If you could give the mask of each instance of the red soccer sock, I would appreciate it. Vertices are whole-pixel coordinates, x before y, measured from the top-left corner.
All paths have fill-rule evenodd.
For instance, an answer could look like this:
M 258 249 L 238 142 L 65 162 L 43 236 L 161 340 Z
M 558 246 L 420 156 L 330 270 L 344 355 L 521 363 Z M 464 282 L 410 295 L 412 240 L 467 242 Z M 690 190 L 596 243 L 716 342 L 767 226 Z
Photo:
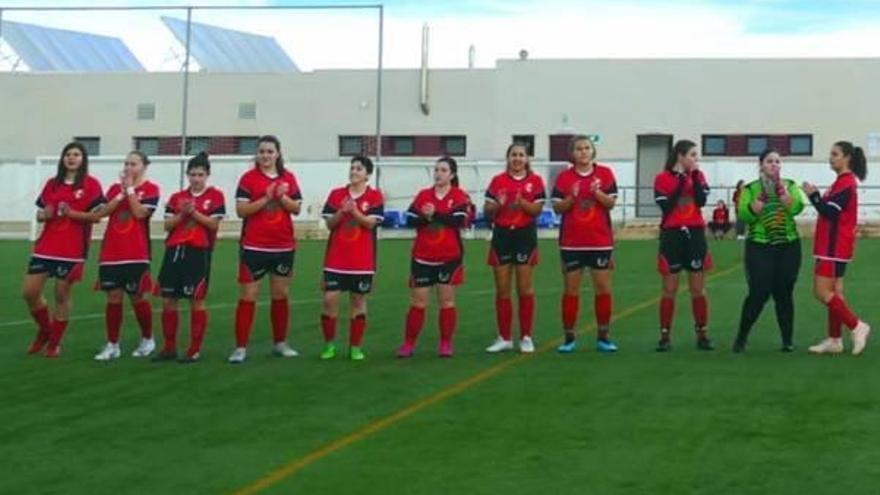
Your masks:
M 237 306 L 235 319 L 236 341 L 236 346 L 241 348 L 247 346 L 252 329 L 255 310 L 255 302 L 251 301 L 239 300 Z
M 178 328 L 179 314 L 176 308 L 171 310 L 163 310 L 161 318 L 164 341 L 163 351 L 176 351 L 176 339 Z
M 111 343 L 119 343 L 120 331 L 123 319 L 123 305 L 120 303 L 107 303 L 105 310 L 105 319 L 107 340 Z
M 191 311 L 191 342 L 188 350 L 187 351 L 187 355 L 192 355 L 200 351 L 206 330 L 208 317 L 206 310 L 194 310 Z
M 827 313 L 828 311 L 828 337 L 838 339 L 842 337 L 842 326 L 843 324 L 839 317 L 829 307 Z
M 512 303 L 510 298 L 502 298 L 498 297 L 495 301 L 496 319 L 498 329 L 498 333 L 501 338 L 506 341 L 510 341 L 512 337 Z
M 572 295 L 564 294 L 562 297 L 562 321 L 564 330 L 574 330 L 577 320 L 579 308 L 579 295 Z
M 150 302 L 147 298 L 134 305 L 134 310 L 141 332 L 142 338 L 147 339 L 152 339 L 152 307 Z
M 324 338 L 325 342 L 331 342 L 335 340 L 336 336 L 337 318 L 321 314 L 321 323 L 322 331 Z
M 599 340 L 607 340 L 612 311 L 612 298 L 611 294 L 597 294 L 594 298 L 594 307 L 597 326 L 597 336 Z
M 276 299 L 271 301 L 271 319 L 273 338 L 273 342 L 277 344 L 286 341 L 287 337 L 289 320 L 289 307 L 288 298 Z
M 518 302 L 518 313 L 521 337 L 531 337 L 532 335 L 534 325 L 535 305 L 535 294 L 527 294 L 525 295 L 520 295 Z
M 46 337 L 51 333 L 51 321 L 48 308 L 49 307 L 45 305 L 31 312 L 31 314 L 38 327 L 38 332 L 41 336 Z
M 675 298 L 662 297 L 660 303 L 660 326 L 662 330 L 671 331 L 671 327 L 675 309 Z
M 844 300 L 839 295 L 835 294 L 828 302 L 827 305 L 829 309 L 839 321 L 846 325 L 846 326 L 852 330 L 858 325 L 859 321 L 858 317 L 852 312 Z
M 457 309 L 453 306 L 448 308 L 441 308 L 439 312 L 439 320 L 440 336 L 441 342 L 451 342 L 457 325 Z
M 350 346 L 357 347 L 361 346 L 366 328 L 366 314 L 361 314 L 350 320 L 350 341 L 349 339 Z
M 55 348 L 59 346 L 61 342 L 66 331 L 68 325 L 68 321 L 64 320 L 56 320 L 58 319 L 52 321 L 52 328 L 49 339 L 48 348 Z
M 425 308 L 420 308 L 411 306 L 406 316 L 405 337 L 406 344 L 414 345 L 423 327 L 425 319 Z
M 692 311 L 696 328 L 699 330 L 703 330 L 707 326 L 708 320 L 708 304 L 706 296 L 699 296 L 692 298 Z

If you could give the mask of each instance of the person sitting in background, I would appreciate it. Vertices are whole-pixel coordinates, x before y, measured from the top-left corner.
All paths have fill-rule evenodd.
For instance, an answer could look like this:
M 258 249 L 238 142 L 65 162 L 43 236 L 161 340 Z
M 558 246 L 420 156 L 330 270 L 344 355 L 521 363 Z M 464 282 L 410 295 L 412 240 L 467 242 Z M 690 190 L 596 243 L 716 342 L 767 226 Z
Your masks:
M 719 199 L 713 212 L 712 220 L 709 224 L 710 231 L 716 240 L 724 238 L 726 234 L 730 231 L 731 227 L 729 210 L 724 200 Z

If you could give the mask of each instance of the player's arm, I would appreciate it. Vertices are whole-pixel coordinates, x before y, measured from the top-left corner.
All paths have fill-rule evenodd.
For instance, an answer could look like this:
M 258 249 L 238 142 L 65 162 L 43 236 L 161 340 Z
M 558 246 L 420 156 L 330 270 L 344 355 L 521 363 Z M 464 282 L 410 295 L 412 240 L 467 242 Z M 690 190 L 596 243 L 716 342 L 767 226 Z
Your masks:
M 279 201 L 285 211 L 295 216 L 300 214 L 302 205 L 302 200 L 299 198 L 295 198 L 285 194 L 280 197 Z
M 848 188 L 833 195 L 826 199 L 822 198 L 818 190 L 814 190 L 809 194 L 809 199 L 820 215 L 831 220 L 836 220 L 842 211 L 847 205 L 851 199 L 851 190 Z
M 701 208 L 705 206 L 707 202 L 707 198 L 710 192 L 710 188 L 702 173 L 698 170 L 693 170 L 691 173 L 694 191 L 694 199 L 697 206 Z
M 244 219 L 256 214 L 267 206 L 275 194 L 275 183 L 268 186 L 264 195 L 258 198 L 254 199 L 248 190 L 240 185 L 236 193 L 236 212 L 239 218 Z
M 370 230 L 375 228 L 381 220 L 382 217 L 372 213 L 372 211 L 367 213 L 363 213 L 356 207 L 354 207 L 351 212 L 353 217 L 358 223 L 361 227 L 365 228 Z
M 407 226 L 411 228 L 415 228 L 430 224 L 431 222 L 431 217 L 422 213 L 416 208 L 416 204 L 414 203 L 410 205 L 405 215 L 406 217 L 406 222 Z
M 499 197 L 495 192 L 495 180 L 493 179 L 486 191 L 484 197 L 483 214 L 489 219 L 494 219 L 497 214 L 502 208 L 503 199 Z
M 105 203 L 101 207 L 98 212 L 99 214 L 99 218 L 107 217 L 111 215 L 116 209 L 125 199 L 124 193 L 121 190 L 118 194 L 111 198 Z
M 551 198 L 553 209 L 557 214 L 564 214 L 571 210 L 576 201 L 576 191 L 573 189 L 567 194 L 560 190 L 557 184 L 552 193 Z
M 190 215 L 193 220 L 207 229 L 212 232 L 216 232 L 219 228 L 221 220 L 221 216 L 210 215 L 206 215 L 202 213 L 197 210 L 193 210 L 193 211 Z
M 594 195 L 596 199 L 605 209 L 610 210 L 615 207 L 618 195 L 618 188 L 615 180 L 606 190 L 601 189 L 601 187 L 595 188 Z
M 142 202 L 136 193 L 134 187 L 130 186 L 125 191 L 125 199 L 128 203 L 133 216 L 138 219 L 145 219 L 152 215 L 154 205 L 150 205 L 149 203 Z
M 743 223 L 750 224 L 756 222 L 764 207 L 764 203 L 760 201 L 755 196 L 751 186 L 747 184 L 741 191 L 737 206 L 738 217 Z
M 433 216 L 433 221 L 440 223 L 440 224 L 456 228 L 462 228 L 467 223 L 469 214 L 468 209 L 469 205 L 466 203 L 458 206 L 449 213 L 445 214 L 439 214 L 435 213 Z
M 666 215 L 670 213 L 676 205 L 684 187 L 685 181 L 685 176 L 682 174 L 676 174 L 677 178 L 677 183 L 673 189 L 667 188 L 660 177 L 655 183 L 655 202 L 660 208 L 663 214 Z

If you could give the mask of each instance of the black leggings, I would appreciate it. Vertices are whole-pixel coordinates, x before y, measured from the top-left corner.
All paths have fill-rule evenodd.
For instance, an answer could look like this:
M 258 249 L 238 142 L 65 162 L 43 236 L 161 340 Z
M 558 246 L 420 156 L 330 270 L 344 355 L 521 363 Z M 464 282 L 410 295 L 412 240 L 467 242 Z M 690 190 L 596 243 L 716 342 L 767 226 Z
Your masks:
M 780 330 L 783 345 L 791 345 L 793 336 L 794 314 L 793 292 L 801 264 L 801 245 L 799 240 L 778 245 L 766 245 L 747 241 L 745 249 L 745 266 L 749 293 L 743 304 L 737 341 L 744 344 L 753 326 L 771 295 L 774 299 L 777 319 Z

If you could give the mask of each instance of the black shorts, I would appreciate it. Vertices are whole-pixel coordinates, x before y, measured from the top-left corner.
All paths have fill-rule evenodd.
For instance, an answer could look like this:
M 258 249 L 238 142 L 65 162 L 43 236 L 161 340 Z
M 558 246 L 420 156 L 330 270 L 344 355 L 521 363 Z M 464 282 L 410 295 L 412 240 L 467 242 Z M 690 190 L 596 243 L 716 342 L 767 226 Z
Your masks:
M 36 274 L 48 274 L 48 278 L 54 278 L 73 283 L 81 281 L 83 273 L 83 263 L 71 261 L 54 260 L 33 256 L 30 260 L 28 267 L 27 274 L 33 275 Z
M 420 288 L 429 287 L 440 284 L 457 286 L 463 284 L 464 278 L 462 260 L 460 259 L 455 261 L 438 265 L 433 265 L 421 263 L 415 260 L 411 260 L 411 269 L 410 288 Z
M 258 281 L 268 274 L 271 274 L 282 277 L 292 277 L 295 255 L 295 250 L 280 252 L 267 252 L 241 249 L 238 280 L 239 283 L 248 283 Z
M 512 264 L 519 265 L 536 265 L 538 261 L 537 238 L 537 231 L 536 227 L 530 227 L 513 229 L 496 226 L 493 230 L 489 253 L 488 262 L 489 266 L 503 266 Z
M 613 250 L 560 250 L 563 272 L 567 273 L 588 268 L 592 270 L 608 270 L 614 268 Z
M 158 280 L 159 288 L 161 296 L 167 298 L 203 300 L 207 294 L 210 275 L 211 253 L 209 249 L 191 247 L 183 246 L 168 247 L 165 252 Z
M 680 229 L 673 228 L 660 230 L 660 237 L 658 259 L 658 271 L 664 275 L 679 273 L 683 270 L 690 272 L 698 272 L 707 271 L 712 268 L 712 260 L 708 251 L 705 228 L 686 228 Z
M 346 274 L 324 270 L 323 275 L 323 290 L 326 292 L 333 292 L 338 291 L 345 292 L 349 292 L 353 294 L 367 294 L 372 291 L 373 279 L 373 274 Z
M 152 280 L 150 274 L 150 265 L 147 263 L 123 263 L 125 264 L 99 265 L 99 275 L 98 288 L 105 291 L 121 289 L 126 293 L 132 295 L 138 295 L 149 294 L 152 289 Z

